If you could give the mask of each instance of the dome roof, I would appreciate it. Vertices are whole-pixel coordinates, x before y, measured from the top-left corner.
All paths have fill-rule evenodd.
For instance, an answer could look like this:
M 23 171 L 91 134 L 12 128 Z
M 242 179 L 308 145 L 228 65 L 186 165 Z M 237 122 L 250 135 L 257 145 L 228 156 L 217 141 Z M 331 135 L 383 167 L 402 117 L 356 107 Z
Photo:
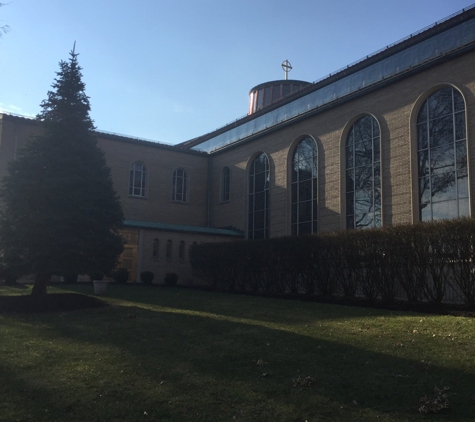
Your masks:
M 309 82 L 298 80 L 290 80 L 276 80 L 260 84 L 252 88 L 249 93 L 249 110 L 248 114 L 251 114 L 280 100 L 290 95 L 299 91 L 309 85 Z

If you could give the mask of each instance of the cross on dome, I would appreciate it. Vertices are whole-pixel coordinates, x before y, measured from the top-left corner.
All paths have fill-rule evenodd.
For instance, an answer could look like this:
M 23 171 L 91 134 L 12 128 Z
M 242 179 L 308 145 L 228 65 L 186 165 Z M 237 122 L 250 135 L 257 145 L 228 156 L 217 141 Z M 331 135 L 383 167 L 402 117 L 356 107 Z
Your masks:
M 292 71 L 292 67 L 289 61 L 287 60 L 285 60 L 281 65 L 284 71 L 285 75 L 285 80 L 288 80 L 288 74 L 291 69 Z

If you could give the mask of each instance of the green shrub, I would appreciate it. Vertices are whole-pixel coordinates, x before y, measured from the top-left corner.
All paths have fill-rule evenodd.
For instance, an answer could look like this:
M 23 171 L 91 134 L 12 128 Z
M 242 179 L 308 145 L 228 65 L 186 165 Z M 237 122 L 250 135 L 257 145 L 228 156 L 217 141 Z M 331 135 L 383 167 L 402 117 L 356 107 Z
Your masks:
M 116 283 L 124 284 L 128 281 L 129 275 L 129 273 L 127 269 L 123 268 L 118 268 L 112 273 L 112 277 Z
M 102 280 L 104 278 L 104 274 L 101 272 L 97 271 L 95 272 L 91 272 L 89 275 L 91 281 L 98 280 Z
M 168 286 L 176 286 L 178 281 L 178 275 L 175 273 L 166 273 L 164 280 L 165 285 Z
M 154 276 L 154 273 L 151 271 L 144 271 L 140 273 L 140 277 L 141 281 L 145 284 L 151 284 L 153 280 Z
M 4 278 L 5 284 L 10 285 L 15 285 L 19 277 L 11 270 L 6 268 L 5 268 L 1 270 L 0 274 L 0 278 Z
M 74 283 L 76 283 L 78 279 L 78 274 L 76 273 L 68 273 L 63 276 L 64 278 L 64 282 L 69 284 Z
M 410 302 L 426 301 L 436 304 L 461 298 L 468 309 L 475 309 L 475 219 L 459 218 L 461 219 L 392 226 L 362 230 L 353 230 L 304 236 L 216 243 L 206 243 L 194 246 L 190 254 L 190 259 L 195 275 L 205 281 L 212 288 L 229 291 L 253 291 L 265 294 L 302 294 L 329 297 L 337 295 L 350 299 L 362 293 L 369 302 L 381 301 L 391 303 L 404 296 Z
M 394 268 L 394 276 L 406 295 L 408 301 L 413 302 L 420 302 L 423 298 L 423 291 L 427 276 L 427 247 L 420 232 L 422 225 L 403 224 L 390 228 L 394 235 L 392 247 L 392 257 L 397 263 Z
M 475 250 L 474 246 L 475 232 L 475 219 L 463 218 L 462 219 L 454 220 L 450 228 L 450 232 L 446 231 L 448 259 L 449 265 L 453 276 L 450 283 L 454 289 L 460 292 L 460 297 L 463 299 L 468 310 L 475 311 Z

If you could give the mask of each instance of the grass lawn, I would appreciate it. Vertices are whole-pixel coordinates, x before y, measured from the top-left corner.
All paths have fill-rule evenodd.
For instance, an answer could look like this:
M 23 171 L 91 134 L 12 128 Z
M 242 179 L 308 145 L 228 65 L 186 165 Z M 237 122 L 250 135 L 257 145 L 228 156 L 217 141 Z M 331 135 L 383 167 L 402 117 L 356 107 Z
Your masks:
M 0 421 L 165 421 L 292 421 L 475 421 L 475 318 L 438 316 L 204 292 L 184 289 L 110 285 L 106 299 L 110 307 L 65 313 L 0 315 Z M 446 392 L 450 408 L 438 414 L 419 414 L 421 397 L 436 398 L 435 388 Z M 92 284 L 50 288 L 50 292 L 71 292 L 92 293 Z M 0 295 L 29 294 L 29 288 L 0 287 Z

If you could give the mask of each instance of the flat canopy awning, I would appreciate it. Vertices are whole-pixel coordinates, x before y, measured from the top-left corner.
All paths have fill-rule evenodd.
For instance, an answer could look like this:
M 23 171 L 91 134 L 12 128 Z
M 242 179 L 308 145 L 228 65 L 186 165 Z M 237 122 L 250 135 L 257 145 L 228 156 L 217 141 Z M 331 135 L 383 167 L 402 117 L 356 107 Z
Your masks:
M 192 226 L 178 225 L 155 222 L 128 220 L 123 221 L 124 228 L 146 229 L 173 232 L 182 232 L 209 235 L 231 237 L 242 238 L 244 237 L 244 233 L 238 230 Z

